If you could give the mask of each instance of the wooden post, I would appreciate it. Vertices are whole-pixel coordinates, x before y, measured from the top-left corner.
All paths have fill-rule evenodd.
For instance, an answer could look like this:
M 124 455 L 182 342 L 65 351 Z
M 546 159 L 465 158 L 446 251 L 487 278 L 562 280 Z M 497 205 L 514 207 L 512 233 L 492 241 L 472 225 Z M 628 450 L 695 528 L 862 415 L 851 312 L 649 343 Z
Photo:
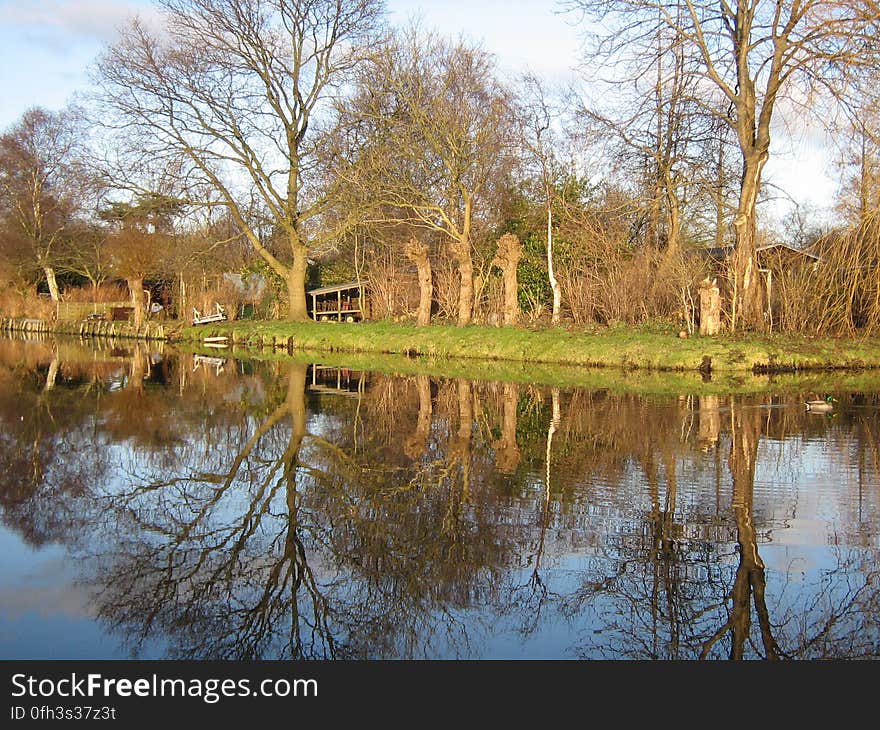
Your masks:
M 717 285 L 717 278 L 710 281 L 707 277 L 700 285 L 700 334 L 711 336 L 718 334 L 721 327 L 721 308 L 720 291 Z

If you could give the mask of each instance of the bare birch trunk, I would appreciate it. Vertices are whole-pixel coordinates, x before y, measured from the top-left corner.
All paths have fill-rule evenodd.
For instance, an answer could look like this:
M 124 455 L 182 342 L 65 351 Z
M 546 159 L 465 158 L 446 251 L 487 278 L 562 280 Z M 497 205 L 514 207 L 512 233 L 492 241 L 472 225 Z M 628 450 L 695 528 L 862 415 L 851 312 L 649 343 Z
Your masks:
M 60 361 L 57 352 L 55 352 L 49 367 L 44 387 L 45 392 L 51 390 L 55 387 L 58 371 L 59 373 Z
M 53 267 L 45 266 L 44 270 L 51 298 L 56 304 L 60 301 L 60 294 L 54 269 Z
M 552 222 L 552 207 L 548 203 L 547 216 L 547 254 L 548 276 L 553 298 L 553 305 L 551 321 L 552 324 L 558 324 L 561 316 L 561 289 L 554 272 L 553 249 Z

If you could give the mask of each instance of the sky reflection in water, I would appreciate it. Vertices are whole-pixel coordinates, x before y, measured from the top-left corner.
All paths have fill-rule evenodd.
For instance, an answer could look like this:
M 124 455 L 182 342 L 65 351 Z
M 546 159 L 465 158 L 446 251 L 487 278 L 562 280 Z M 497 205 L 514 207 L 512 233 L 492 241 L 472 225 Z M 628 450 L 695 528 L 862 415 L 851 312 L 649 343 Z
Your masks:
M 70 342 L 1 340 L 0 345 L 0 508 L 0 655 L 4 658 L 533 658 L 640 659 L 875 658 L 880 654 L 878 542 L 878 394 L 872 389 L 834 392 L 840 403 L 834 415 L 806 413 L 795 385 L 749 395 L 653 395 L 411 375 L 404 377 L 303 363 L 267 363 L 195 356 L 161 347 L 114 343 L 92 350 Z

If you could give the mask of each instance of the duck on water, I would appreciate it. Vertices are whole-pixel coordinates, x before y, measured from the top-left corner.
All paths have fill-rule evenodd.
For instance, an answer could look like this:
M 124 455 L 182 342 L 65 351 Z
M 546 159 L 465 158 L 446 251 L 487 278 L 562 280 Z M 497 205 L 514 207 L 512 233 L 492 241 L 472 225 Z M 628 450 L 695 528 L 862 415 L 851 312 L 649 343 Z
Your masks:
M 834 403 L 838 401 L 830 395 L 828 395 L 823 399 L 814 399 L 805 401 L 806 411 L 811 412 L 825 412 L 823 413 L 831 412 L 834 408 Z

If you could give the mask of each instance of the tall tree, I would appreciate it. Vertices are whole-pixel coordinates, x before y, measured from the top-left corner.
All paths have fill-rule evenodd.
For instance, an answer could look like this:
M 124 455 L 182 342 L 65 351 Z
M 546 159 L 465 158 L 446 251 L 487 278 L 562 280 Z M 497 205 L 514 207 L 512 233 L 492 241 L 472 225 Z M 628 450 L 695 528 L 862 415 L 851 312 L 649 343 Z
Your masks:
M 322 107 L 338 90 L 346 75 L 361 61 L 380 25 L 383 2 L 374 0 L 159 0 L 164 20 L 163 33 L 152 33 L 137 19 L 124 30 L 121 40 L 106 51 L 97 68 L 106 106 L 115 112 L 125 133 L 137 142 L 137 150 L 157 161 L 181 156 L 188 164 L 179 171 L 180 178 L 203 183 L 216 192 L 255 251 L 286 284 L 290 320 L 307 320 L 305 285 L 309 254 L 333 245 L 334 233 L 319 224 L 333 196 L 318 171 L 319 151 L 316 132 Z M 273 248 L 268 239 L 283 240 L 284 245 Z
M 513 118 L 510 92 L 497 79 L 493 60 L 487 52 L 461 41 L 452 43 L 412 28 L 376 54 L 372 64 L 364 69 L 355 101 L 341 117 L 341 127 L 348 129 L 343 162 L 338 170 L 341 179 L 358 189 L 361 199 L 372 205 L 374 222 L 404 223 L 439 233 L 447 242 L 458 269 L 459 281 L 457 321 L 461 327 L 472 322 L 474 299 L 474 246 L 478 227 L 491 215 L 486 200 L 512 158 Z
M 82 192 L 79 161 L 82 148 L 82 138 L 79 113 L 72 109 L 54 112 L 39 108 L 31 108 L 0 139 L 0 192 L 5 227 L 4 240 L 19 244 L 14 252 L 7 250 L 3 253 L 24 256 L 44 273 L 52 299 L 57 302 L 60 298 L 56 271 L 65 237 L 73 224 L 79 206 L 78 195 Z
M 131 203 L 115 202 L 100 213 L 100 217 L 114 224 L 114 229 L 107 238 L 105 245 L 106 255 L 110 262 L 110 269 L 126 280 L 130 293 L 134 325 L 137 329 L 143 325 L 147 303 L 144 294 L 144 279 L 148 276 L 157 273 L 167 261 L 171 253 L 172 217 L 182 208 L 178 202 L 161 195 L 151 195 Z
M 541 192 L 546 212 L 546 257 L 548 281 L 552 294 L 552 307 L 551 324 L 558 324 L 561 319 L 561 288 L 555 273 L 553 246 L 554 219 L 553 212 L 560 165 L 555 152 L 557 141 L 551 124 L 554 114 L 542 84 L 534 75 L 528 74 L 523 79 L 522 107 L 518 116 L 520 121 L 521 141 L 527 166 L 534 167 L 540 182 Z
M 757 204 L 765 166 L 769 160 L 774 112 L 783 96 L 799 87 L 800 92 L 812 92 L 824 86 L 839 94 L 849 73 L 858 66 L 873 64 L 877 51 L 876 37 L 880 23 L 880 7 L 875 0 L 726 0 L 683 0 L 671 2 L 655 0 L 572 0 L 566 4 L 583 11 L 590 18 L 602 17 L 598 39 L 596 50 L 606 58 L 633 60 L 633 51 L 644 59 L 646 40 L 654 38 L 660 25 L 672 31 L 681 43 L 688 73 L 697 76 L 705 89 L 721 95 L 712 108 L 730 107 L 730 114 L 722 117 L 736 134 L 742 165 L 738 204 L 734 222 L 736 250 L 732 265 L 733 300 L 731 306 L 732 327 L 759 328 L 763 325 L 762 295 L 756 259 Z
M 874 98 L 867 96 L 858 104 L 846 110 L 845 120 L 836 136 L 840 141 L 841 148 L 837 162 L 841 177 L 837 209 L 847 223 L 858 225 L 865 225 L 875 218 L 880 207 L 880 117 L 875 93 Z

